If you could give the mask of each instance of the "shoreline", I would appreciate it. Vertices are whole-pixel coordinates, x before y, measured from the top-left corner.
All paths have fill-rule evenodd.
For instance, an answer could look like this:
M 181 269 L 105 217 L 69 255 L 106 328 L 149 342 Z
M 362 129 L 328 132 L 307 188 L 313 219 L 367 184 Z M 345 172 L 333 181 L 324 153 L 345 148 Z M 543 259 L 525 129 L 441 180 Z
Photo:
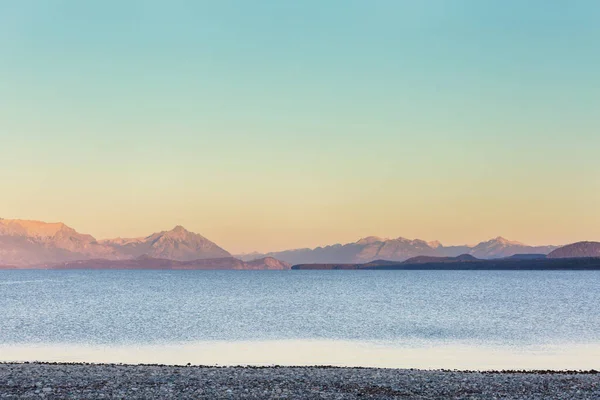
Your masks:
M 138 364 L 45 363 L 25 362 L 21 363 L 0 363 L 0 398 L 14 399 L 27 398 L 65 398 L 84 399 L 115 398 L 150 399 L 154 398 L 251 399 L 279 398 L 302 399 L 428 399 L 434 398 L 455 399 L 488 399 L 492 398 L 515 399 L 596 399 L 600 397 L 600 372 L 595 370 L 577 371 L 540 370 L 536 371 L 513 370 L 493 371 L 425 370 L 410 369 L 310 366 L 293 367 L 283 366 L 247 366 L 227 367 L 193 365 L 185 366 Z
M 83 361 L 79 362 L 43 361 L 0 361 L 0 367 L 7 365 L 33 365 L 68 366 L 117 367 L 117 366 L 128 367 L 154 367 L 177 368 L 218 369 L 329 369 L 352 370 L 384 370 L 401 371 L 454 373 L 477 374 L 521 374 L 544 375 L 562 374 L 565 375 L 600 375 L 600 370 L 592 369 L 480 369 L 463 369 L 457 368 L 453 369 L 443 368 L 430 369 L 420 368 L 405 368 L 383 367 L 357 366 L 343 366 L 322 364 L 308 365 L 280 365 L 276 364 L 270 365 L 220 365 L 198 364 L 172 364 L 150 363 L 119 363 L 87 362 Z
M 78 363 L 101 364 L 183 366 L 187 365 L 210 366 L 272 366 L 309 367 L 319 365 L 346 367 L 401 369 L 482 371 L 517 370 L 533 371 L 539 370 L 576 371 L 600 369 L 600 343 L 560 343 L 533 346 L 487 345 L 475 343 L 426 341 L 401 343 L 384 342 L 296 339 L 292 340 L 217 341 L 206 341 L 160 344 L 104 345 L 80 344 L 30 344 L 0 345 L 0 362 Z

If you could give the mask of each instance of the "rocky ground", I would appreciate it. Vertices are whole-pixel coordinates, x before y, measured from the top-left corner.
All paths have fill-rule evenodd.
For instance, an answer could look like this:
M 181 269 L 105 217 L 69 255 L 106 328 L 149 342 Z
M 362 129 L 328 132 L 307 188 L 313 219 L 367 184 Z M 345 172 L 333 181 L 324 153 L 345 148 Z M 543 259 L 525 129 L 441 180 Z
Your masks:
M 33 398 L 56 399 L 68 398 L 83 399 L 154 399 L 333 399 L 600 399 L 600 374 L 594 371 L 584 373 L 572 372 L 483 372 L 430 371 L 385 369 L 318 367 L 236 367 L 220 368 L 216 367 L 131 365 L 47 364 L 30 363 L 26 364 L 0 364 L 0 399 L 22 399 Z

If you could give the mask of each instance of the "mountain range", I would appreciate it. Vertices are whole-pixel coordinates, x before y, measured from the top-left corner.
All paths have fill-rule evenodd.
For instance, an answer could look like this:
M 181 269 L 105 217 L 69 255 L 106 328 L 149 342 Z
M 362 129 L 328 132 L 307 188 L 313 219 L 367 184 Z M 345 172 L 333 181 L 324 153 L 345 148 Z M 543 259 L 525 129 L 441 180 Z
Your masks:
M 430 257 L 455 257 L 466 255 L 479 259 L 495 259 L 514 257 L 522 259 L 545 258 L 594 257 L 600 256 L 600 243 L 582 242 L 560 248 L 556 246 L 531 246 L 499 237 L 471 246 L 445 246 L 437 241 L 429 242 L 417 239 L 411 240 L 403 238 L 387 239 L 371 236 L 346 244 L 338 244 L 310 249 L 306 248 L 261 254 L 257 253 L 235 256 L 208 239 L 199 234 L 188 231 L 180 225 L 171 230 L 158 232 L 145 237 L 96 240 L 93 236 L 80 233 L 65 224 L 13 219 L 0 219 L 0 265 L 22 267 L 40 266 L 46 268 L 71 268 L 75 267 L 98 268 L 109 264 L 126 268 L 152 268 L 158 265 L 165 268 L 182 269 L 287 269 L 294 264 L 328 263 L 366 264 L 375 261 L 401 262 L 418 257 L 426 261 Z
M 161 259 L 182 262 L 211 259 L 233 259 L 230 253 L 204 237 L 177 225 L 173 230 L 155 233 L 146 237 L 127 239 L 122 238 L 98 241 L 93 236 L 80 233 L 62 223 L 48 223 L 37 221 L 0 219 L 0 265 L 26 266 L 39 265 L 47 266 L 55 264 L 86 260 L 105 260 L 112 261 L 137 259 L 149 264 L 149 259 Z
M 471 246 L 466 245 L 460 246 L 444 246 L 439 241 L 427 242 L 419 239 L 411 240 L 400 237 L 395 239 L 385 239 L 372 236 L 360 239 L 356 242 L 347 244 L 339 244 L 311 249 L 307 248 L 262 254 L 254 253 L 247 255 L 238 255 L 237 257 L 243 259 L 262 257 L 272 257 L 293 264 L 326 263 L 366 263 L 377 260 L 402 261 L 419 256 L 444 257 L 456 257 L 463 254 L 467 254 L 480 259 L 504 258 L 518 254 L 548 254 L 559 246 L 531 246 L 499 237 Z

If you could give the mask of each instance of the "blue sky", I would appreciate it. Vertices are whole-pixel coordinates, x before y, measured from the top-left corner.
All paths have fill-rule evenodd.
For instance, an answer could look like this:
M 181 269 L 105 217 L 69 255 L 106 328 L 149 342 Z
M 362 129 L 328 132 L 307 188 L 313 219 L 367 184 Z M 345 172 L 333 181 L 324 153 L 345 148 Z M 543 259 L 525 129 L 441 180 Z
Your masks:
M 0 175 L 6 194 L 0 197 L 1 216 L 61 221 L 99 237 L 141 235 L 180 224 L 202 233 L 234 251 L 263 250 L 350 241 L 368 235 L 419 237 L 451 243 L 471 242 L 500 234 L 532 243 L 562 242 L 598 238 L 600 187 L 600 120 L 596 114 L 600 107 L 600 4 L 596 1 L 281 1 L 23 1 L 0 1 L 0 138 L 3 144 Z

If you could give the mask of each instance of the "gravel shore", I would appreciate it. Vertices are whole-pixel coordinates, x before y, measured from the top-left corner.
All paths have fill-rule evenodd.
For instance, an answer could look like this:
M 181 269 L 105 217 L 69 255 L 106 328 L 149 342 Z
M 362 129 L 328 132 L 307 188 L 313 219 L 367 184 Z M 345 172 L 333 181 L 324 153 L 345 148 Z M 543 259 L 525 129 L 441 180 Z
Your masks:
M 154 399 L 333 399 L 600 399 L 600 374 L 594 371 L 584 373 L 572 372 L 473 372 L 356 368 L 314 367 L 219 367 L 140 365 L 52 364 L 32 363 L 22 364 L 0 364 L 0 399 L 40 398 L 49 399 L 73 398 L 78 399 Z

